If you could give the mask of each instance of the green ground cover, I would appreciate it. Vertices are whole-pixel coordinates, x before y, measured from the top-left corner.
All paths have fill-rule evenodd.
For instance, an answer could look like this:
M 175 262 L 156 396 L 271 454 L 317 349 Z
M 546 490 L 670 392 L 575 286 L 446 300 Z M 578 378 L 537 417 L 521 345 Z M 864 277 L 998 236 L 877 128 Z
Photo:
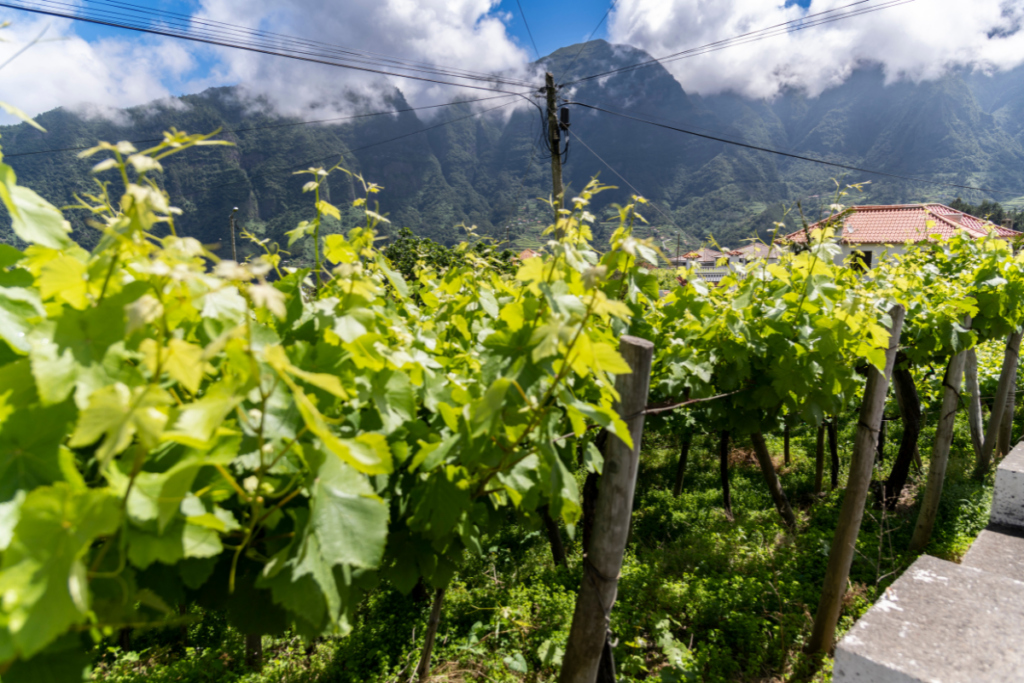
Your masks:
M 845 483 L 819 500 L 813 494 L 815 433 L 806 427 L 794 431 L 791 466 L 782 465 L 782 438 L 768 439 L 786 491 L 802 516 L 798 535 L 785 535 L 747 443 L 736 443 L 730 456 L 734 523 L 722 513 L 715 441 L 706 436 L 694 443 L 682 496 L 672 497 L 678 447 L 668 436 L 649 432 L 645 439 L 632 530 L 612 621 L 619 681 L 829 681 L 831 660 L 820 661 L 800 653 L 810 629 Z M 295 637 L 264 637 L 265 665 L 261 674 L 248 671 L 243 662 L 244 638 L 217 612 L 196 613 L 183 649 L 181 629 L 132 633 L 131 652 L 108 644 L 98 650 L 93 680 L 111 683 L 324 681 L 382 683 L 408 680 L 418 658 L 431 600 L 424 590 L 405 596 L 383 585 L 361 607 L 351 636 L 306 643 Z M 433 681 L 555 681 L 582 573 L 579 539 L 568 542 L 568 568 L 554 566 L 544 532 L 510 523 L 482 557 L 470 561 L 447 591 L 434 659 Z M 840 627 L 844 632 L 916 557 L 905 551 L 913 529 L 924 472 L 914 470 L 906 494 L 895 512 L 867 507 Z M 928 554 L 957 561 L 987 522 L 992 479 L 982 482 L 969 478 L 974 462 L 965 418 L 960 414 L 938 523 Z M 840 426 L 839 447 L 844 470 L 853 441 L 853 414 Z M 927 413 L 919 444 L 925 461 L 934 432 L 935 416 Z M 890 423 L 886 464 L 892 464 L 902 432 L 897 421 Z M 875 479 L 885 478 L 885 465 L 878 466 Z

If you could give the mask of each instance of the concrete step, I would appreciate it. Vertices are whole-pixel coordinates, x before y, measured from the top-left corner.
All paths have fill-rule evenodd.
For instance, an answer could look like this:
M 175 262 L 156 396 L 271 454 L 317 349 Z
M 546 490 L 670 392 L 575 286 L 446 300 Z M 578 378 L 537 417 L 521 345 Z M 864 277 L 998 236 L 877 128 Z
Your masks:
M 1010 451 L 997 467 L 993 502 L 989 521 L 997 525 L 1024 528 L 1024 442 L 1021 442 Z
M 963 559 L 962 565 L 979 569 L 983 571 L 996 573 L 1009 578 L 1024 582 L 1024 528 L 991 525 L 980 533 Z
M 1019 635 L 1024 631 L 1024 584 L 1003 575 L 922 555 L 884 594 L 836 646 L 833 674 L 834 683 L 1019 683 L 1024 680 L 1024 646 Z

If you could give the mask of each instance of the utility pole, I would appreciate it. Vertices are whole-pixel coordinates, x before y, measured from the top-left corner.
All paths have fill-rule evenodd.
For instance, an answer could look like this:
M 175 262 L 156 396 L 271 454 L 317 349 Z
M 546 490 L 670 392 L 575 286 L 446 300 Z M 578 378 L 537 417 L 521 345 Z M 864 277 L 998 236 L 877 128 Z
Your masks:
M 237 264 L 238 262 L 236 249 L 235 226 L 235 215 L 238 210 L 238 207 L 234 207 L 229 217 L 231 236 L 232 258 Z
M 559 217 L 559 210 L 564 206 L 563 199 L 562 173 L 561 162 L 561 139 L 559 122 L 557 112 L 556 89 L 552 72 L 546 72 L 546 86 L 548 133 L 548 146 L 551 152 L 552 178 L 554 209 L 556 225 Z

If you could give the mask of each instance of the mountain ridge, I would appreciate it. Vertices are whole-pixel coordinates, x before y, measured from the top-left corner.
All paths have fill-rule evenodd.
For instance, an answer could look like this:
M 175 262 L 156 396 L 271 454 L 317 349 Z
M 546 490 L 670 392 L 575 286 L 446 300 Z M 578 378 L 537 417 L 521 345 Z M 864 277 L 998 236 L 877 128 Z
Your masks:
M 309 161 L 343 159 L 346 168 L 385 188 L 376 199 L 396 230 L 404 226 L 448 245 L 461 239 L 460 224 L 475 225 L 481 234 L 532 240 L 548 212 L 536 198 L 550 194 L 550 170 L 536 139 L 540 127 L 534 107 L 517 107 L 509 116 L 476 113 L 470 104 L 455 104 L 428 120 L 413 111 L 336 123 L 300 124 L 241 98 L 237 88 L 217 88 L 122 111 L 121 121 L 84 117 L 61 108 L 36 117 L 48 132 L 44 135 L 24 124 L 0 127 L 5 154 L 88 145 L 98 140 L 149 139 L 172 126 L 195 133 L 223 128 L 235 147 L 197 149 L 167 160 L 161 181 L 182 210 L 179 230 L 209 243 L 225 242 L 231 208 L 239 206 L 238 223 L 258 237 L 285 244 L 284 232 L 312 214 L 311 201 L 301 193 L 302 180 L 291 172 Z M 687 94 L 661 63 L 572 85 L 562 95 L 635 116 L 751 144 L 900 175 L 1010 191 L 1011 205 L 1024 196 L 1024 68 L 991 76 L 953 72 L 934 82 L 887 84 L 879 69 L 858 69 L 846 82 L 813 98 L 792 90 L 770 101 L 750 100 L 731 93 L 708 96 Z M 924 182 L 867 176 L 669 131 L 596 111 L 574 106 L 565 179 L 571 193 L 596 174 L 619 189 L 598 195 L 593 208 L 598 215 L 633 192 L 616 176 L 620 174 L 662 210 L 645 212 L 657 237 L 691 246 L 714 237 L 720 245 L 737 246 L 744 239 L 769 236 L 776 221 L 796 222 L 796 203 L 809 219 L 830 203 L 836 177 L 845 182 L 873 181 L 849 202 L 897 203 L 1008 198 L 1002 194 L 961 192 Z M 8 157 L 23 182 L 57 205 L 72 204 L 76 193 L 91 192 L 90 162 L 65 153 Z M 540 60 L 561 82 L 651 59 L 643 50 L 598 41 L 563 48 Z M 333 175 L 325 190 L 336 204 L 349 204 L 359 190 L 349 175 Z M 77 212 L 70 212 L 77 239 L 88 246 L 97 235 Z M 379 94 L 394 109 L 411 108 L 398 89 Z M 359 219 L 351 210 L 327 230 L 345 230 Z M 4 216 L 0 237 L 10 239 L 9 218 Z M 351 101 L 357 111 L 366 112 L 366 102 Z M 447 120 L 452 124 L 419 131 Z

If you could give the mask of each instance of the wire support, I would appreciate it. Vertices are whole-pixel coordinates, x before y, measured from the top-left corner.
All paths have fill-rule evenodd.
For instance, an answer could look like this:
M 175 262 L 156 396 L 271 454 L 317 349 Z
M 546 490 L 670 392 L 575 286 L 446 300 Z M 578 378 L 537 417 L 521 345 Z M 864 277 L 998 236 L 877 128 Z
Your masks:
M 446 121 L 411 132 L 352 149 L 347 150 L 348 153 L 354 153 L 416 135 L 488 113 L 510 105 L 515 102 L 509 102 L 464 116 Z M 260 173 L 249 175 L 242 179 L 189 192 L 179 194 L 183 197 L 189 197 L 198 194 L 250 181 L 255 178 L 264 177 L 271 173 Z M 344 154 L 339 152 L 326 155 L 281 169 L 285 171 L 296 169 L 307 168 L 311 165 Z
M 572 136 L 589 151 L 603 164 L 610 170 L 638 196 L 643 196 L 632 184 L 613 167 L 599 155 L 574 131 L 568 130 L 567 133 Z M 675 222 L 670 215 L 665 212 L 659 207 L 655 201 L 651 200 L 649 203 L 659 213 L 674 227 L 681 232 L 684 232 Z M 567 103 L 571 105 L 576 103 Z
M 479 72 L 398 57 L 360 48 L 348 48 L 325 42 L 242 26 L 198 16 L 166 10 L 159 10 L 116 0 L 85 0 L 86 3 L 106 5 L 140 14 L 152 16 L 164 23 L 171 25 L 201 26 L 247 36 L 275 39 L 286 45 L 293 44 L 323 48 L 331 52 L 376 58 L 382 61 L 399 65 L 421 66 L 490 79 L 501 78 L 502 82 L 530 87 L 532 83 L 519 79 L 510 79 L 495 73 Z
M 43 15 L 69 19 L 156 35 L 252 52 L 341 68 L 432 83 L 492 92 L 527 95 L 530 91 L 520 93 L 493 87 L 454 82 L 410 74 L 404 74 L 379 68 L 333 60 L 331 58 L 302 53 L 301 51 L 281 52 L 266 46 L 231 42 L 226 38 L 191 34 L 182 30 L 176 30 L 170 27 L 160 28 L 136 25 L 117 20 L 92 17 L 78 14 L 72 11 L 59 9 L 54 6 L 63 4 L 50 0 L 40 0 L 48 4 L 44 7 L 32 6 L 10 2 L 0 2 L 0 6 Z M 457 78 L 470 78 L 463 76 L 451 76 Z M 475 80 L 489 80 L 479 78 Z
M 916 0 L 888 0 L 881 5 L 853 10 L 837 16 L 826 16 L 843 10 L 863 4 L 872 0 L 859 0 L 848 5 L 828 10 L 739 35 L 650 60 L 584 77 L 564 84 L 566 86 L 618 73 L 625 72 L 657 64 L 663 64 L 728 48 L 760 41 L 764 39 L 811 28 L 841 20 L 858 16 L 909 3 Z
M 237 134 L 252 131 L 329 123 L 376 116 L 397 114 L 464 104 L 507 98 L 511 95 L 497 95 L 497 96 L 458 101 L 442 104 L 370 113 L 316 120 L 274 124 L 237 129 L 223 130 L 222 134 Z M 94 145 L 14 153 L 2 155 L 6 159 L 43 154 L 90 150 Z M 134 145 L 157 143 L 161 142 L 164 138 L 155 138 L 151 139 L 127 141 Z
M 593 38 L 594 34 L 598 31 L 614 8 L 615 2 L 612 0 L 608 8 L 594 29 L 590 32 L 571 62 L 567 68 L 563 71 L 563 75 L 568 75 L 574 65 L 581 55 L 585 48 L 587 43 Z
M 915 182 L 938 185 L 954 188 L 984 192 L 991 194 L 1008 194 L 1019 197 L 1022 191 L 1001 190 L 957 184 L 923 178 L 890 173 L 882 171 L 849 165 L 782 151 L 701 133 L 600 107 L 581 102 L 566 102 L 566 104 L 580 106 L 594 110 L 662 128 L 722 143 L 796 159 L 859 172 Z

